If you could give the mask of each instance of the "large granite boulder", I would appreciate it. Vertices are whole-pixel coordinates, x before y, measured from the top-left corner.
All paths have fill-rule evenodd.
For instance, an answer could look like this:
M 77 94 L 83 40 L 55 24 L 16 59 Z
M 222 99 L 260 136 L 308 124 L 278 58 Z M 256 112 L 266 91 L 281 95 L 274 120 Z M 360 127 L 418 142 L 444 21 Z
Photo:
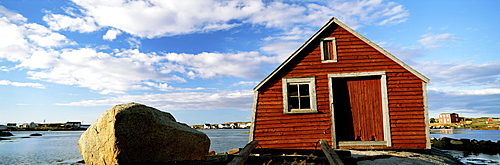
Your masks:
M 210 141 L 207 135 L 201 132 L 191 128 L 185 124 L 176 122 L 175 118 L 169 113 L 160 111 L 154 108 L 135 103 L 117 105 L 103 113 L 81 136 L 78 142 L 80 152 L 83 157 L 86 164 L 130 164 L 173 161 L 194 160 L 204 160 L 209 149 Z

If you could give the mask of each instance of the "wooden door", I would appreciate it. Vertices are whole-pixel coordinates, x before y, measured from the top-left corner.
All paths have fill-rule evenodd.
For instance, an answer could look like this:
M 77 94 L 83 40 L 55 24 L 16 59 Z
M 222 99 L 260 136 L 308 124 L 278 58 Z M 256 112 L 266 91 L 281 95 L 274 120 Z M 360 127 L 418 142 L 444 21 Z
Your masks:
M 383 119 L 381 85 L 380 76 L 365 76 L 361 77 L 332 78 L 332 97 L 334 112 L 335 130 L 335 134 L 337 142 L 342 141 L 384 141 Z

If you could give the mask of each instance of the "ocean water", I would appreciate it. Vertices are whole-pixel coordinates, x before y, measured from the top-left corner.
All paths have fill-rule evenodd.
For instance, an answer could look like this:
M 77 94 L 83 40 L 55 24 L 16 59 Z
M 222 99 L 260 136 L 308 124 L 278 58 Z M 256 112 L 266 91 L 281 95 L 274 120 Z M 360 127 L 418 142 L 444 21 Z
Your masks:
M 500 130 L 481 130 L 459 129 L 431 129 L 430 137 L 438 138 L 447 137 L 455 139 L 468 139 L 473 140 L 471 139 L 482 140 L 489 140 L 493 142 L 500 141 Z M 467 164 L 495 165 L 500 164 L 500 154 L 496 154 L 494 155 L 490 154 L 476 153 L 468 151 L 462 151 L 448 150 L 449 153 L 458 158 L 463 162 Z
M 24 164 L 28 165 L 47 164 L 52 164 L 56 165 L 65 164 L 77 164 L 76 162 L 83 159 L 80 154 L 78 148 L 77 143 L 81 135 L 85 131 L 11 131 L 14 136 L 1 138 L 8 138 L 11 140 L 0 140 L 0 165 L 9 165 Z M 226 152 L 234 148 L 243 148 L 248 142 L 248 135 L 249 129 L 216 129 L 212 130 L 199 130 L 208 135 L 211 140 L 211 145 L 210 150 L 220 153 Z M 28 136 L 34 133 L 41 133 L 43 136 Z
M 443 137 L 447 137 L 456 139 L 460 139 L 463 138 L 473 140 L 471 139 L 482 140 L 490 140 L 494 142 L 496 142 L 500 140 L 500 130 L 480 130 L 460 129 L 432 129 L 430 130 L 431 134 L 431 137 L 439 138 Z
M 76 162 L 82 159 L 79 153 L 77 142 L 80 136 L 85 131 L 11 131 L 14 136 L 2 138 L 8 138 L 11 140 L 0 140 L 0 165 L 9 165 L 24 164 L 28 165 L 35 164 L 57 164 L 67 162 Z M 41 133 L 43 136 L 28 136 L 33 133 Z
M 237 148 L 243 148 L 249 141 L 249 129 L 209 129 L 205 130 L 198 130 L 208 135 L 211 141 L 210 151 L 214 151 L 218 153 L 228 152 L 230 149 Z
M 82 158 L 78 150 L 77 142 L 81 134 L 85 131 L 11 131 L 16 136 L 2 138 L 10 138 L 10 140 L 0 140 L 0 165 L 31 164 L 35 165 L 40 164 L 74 164 Z M 210 150 L 220 153 L 226 152 L 234 148 L 242 148 L 248 143 L 249 129 L 215 129 L 211 130 L 200 130 L 208 135 L 211 140 L 211 145 Z M 480 140 L 490 140 L 495 141 L 500 140 L 500 130 L 431 130 L 431 137 L 448 137 L 457 139 L 466 138 Z M 460 158 L 464 162 L 473 162 L 481 164 L 498 164 L 495 162 L 500 162 L 500 155 L 492 155 L 459 151 L 448 151 L 453 155 Z M 33 133 L 42 133 L 44 136 L 28 136 Z

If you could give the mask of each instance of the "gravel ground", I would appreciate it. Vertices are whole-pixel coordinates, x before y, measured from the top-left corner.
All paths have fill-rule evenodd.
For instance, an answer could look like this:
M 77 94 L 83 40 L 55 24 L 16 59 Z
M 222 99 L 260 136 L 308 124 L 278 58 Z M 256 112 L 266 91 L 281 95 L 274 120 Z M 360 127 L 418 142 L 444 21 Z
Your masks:
M 424 153 L 420 153 L 403 151 L 366 151 L 350 150 L 353 158 L 360 160 L 356 163 L 359 165 L 433 165 L 437 164 L 456 165 L 463 165 L 458 159 L 454 158 L 450 155 L 438 149 L 433 148 L 428 152 Z

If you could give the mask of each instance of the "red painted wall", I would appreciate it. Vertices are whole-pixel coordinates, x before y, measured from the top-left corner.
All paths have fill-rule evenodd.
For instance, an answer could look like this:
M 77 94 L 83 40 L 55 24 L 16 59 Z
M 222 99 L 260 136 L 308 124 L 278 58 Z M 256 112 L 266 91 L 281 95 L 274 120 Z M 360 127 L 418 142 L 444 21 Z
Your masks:
M 318 38 L 335 37 L 338 55 L 338 63 L 321 63 L 320 41 L 316 40 L 306 48 L 284 67 L 278 73 L 259 89 L 256 110 L 253 140 L 258 141 L 261 147 L 266 148 L 301 149 L 319 149 L 319 139 L 325 139 L 331 143 L 332 136 L 331 131 L 331 119 L 328 82 L 327 74 L 379 71 L 386 71 L 391 134 L 393 149 L 422 149 L 426 147 L 425 116 L 422 84 L 423 80 L 413 74 L 346 30 L 340 27 L 333 26 L 323 31 Z M 317 106 L 319 113 L 313 114 L 283 114 L 283 100 L 281 78 L 286 77 L 308 77 L 315 76 L 316 80 Z M 378 146 L 370 148 L 388 148 Z

